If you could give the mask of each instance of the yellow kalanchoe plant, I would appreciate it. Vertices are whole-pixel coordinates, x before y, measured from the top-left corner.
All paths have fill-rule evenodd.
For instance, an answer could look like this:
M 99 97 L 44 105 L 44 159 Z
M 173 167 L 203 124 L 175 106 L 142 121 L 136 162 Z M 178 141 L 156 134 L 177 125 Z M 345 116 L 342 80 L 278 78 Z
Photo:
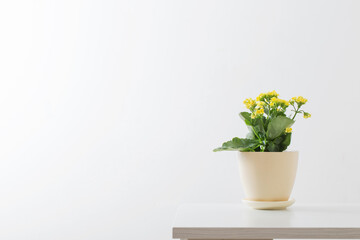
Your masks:
M 222 151 L 263 152 L 280 152 L 285 151 L 290 144 L 291 140 L 292 131 L 291 127 L 295 121 L 296 114 L 303 114 L 303 118 L 310 118 L 311 114 L 300 109 L 307 101 L 307 99 L 301 96 L 291 98 L 289 101 L 278 98 L 279 94 L 275 91 L 266 93 L 262 93 L 255 99 L 249 98 L 244 101 L 245 107 L 251 112 L 241 112 L 239 115 L 248 127 L 250 131 L 247 136 L 247 138 L 234 138 L 230 141 L 223 143 L 221 147 L 214 149 L 214 151 Z M 291 105 L 293 113 L 289 116 L 286 115 L 286 111 Z

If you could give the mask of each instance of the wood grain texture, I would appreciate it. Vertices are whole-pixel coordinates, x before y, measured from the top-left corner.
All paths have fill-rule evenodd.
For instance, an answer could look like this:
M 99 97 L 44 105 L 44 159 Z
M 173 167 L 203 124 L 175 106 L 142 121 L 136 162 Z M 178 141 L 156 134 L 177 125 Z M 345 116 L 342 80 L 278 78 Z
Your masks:
M 249 239 L 253 240 L 258 239 L 360 239 L 360 228 L 175 228 L 173 230 L 173 238 L 201 240 L 202 239 L 209 239 L 213 240 L 218 239 L 226 239 L 230 240 L 241 239 Z

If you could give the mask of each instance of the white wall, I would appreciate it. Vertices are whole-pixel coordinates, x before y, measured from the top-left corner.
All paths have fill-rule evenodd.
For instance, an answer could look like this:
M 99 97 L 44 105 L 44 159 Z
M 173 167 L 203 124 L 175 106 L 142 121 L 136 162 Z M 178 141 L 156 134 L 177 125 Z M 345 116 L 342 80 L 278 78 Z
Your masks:
M 188 202 L 239 203 L 243 196 L 234 152 L 213 153 L 212 149 L 234 136 L 243 137 L 247 130 L 236 114 L 244 109 L 242 101 L 263 91 L 276 90 L 286 99 L 299 94 L 309 98 L 306 109 L 314 115 L 310 120 L 299 119 L 294 128 L 292 148 L 301 151 L 299 171 L 293 195 L 299 203 L 360 203 L 359 151 L 360 29 L 360 1 L 203 1 L 3 1 L 0 7 L 0 110 L 0 239 L 171 239 L 171 226 L 177 205 Z

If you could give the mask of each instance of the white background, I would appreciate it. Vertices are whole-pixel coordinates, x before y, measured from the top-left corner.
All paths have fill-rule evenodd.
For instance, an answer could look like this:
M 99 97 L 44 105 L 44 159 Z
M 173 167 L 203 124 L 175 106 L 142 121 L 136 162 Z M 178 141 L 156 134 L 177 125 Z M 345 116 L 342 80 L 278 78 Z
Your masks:
M 177 205 L 188 202 L 239 203 L 243 196 L 234 152 L 213 153 L 212 149 L 234 136 L 244 137 L 247 129 L 236 114 L 244 110 L 242 102 L 245 97 L 255 97 L 259 92 L 277 90 L 283 98 L 301 95 L 310 99 L 305 109 L 314 115 L 309 121 L 299 118 L 293 128 L 294 132 L 291 148 L 301 152 L 297 179 L 293 193 L 298 203 L 360 203 L 359 151 L 360 29 L 360 1 L 94 1 L 2 1 L 0 8 L 0 111 L 0 239 L 33 239 L 171 239 L 171 227 Z

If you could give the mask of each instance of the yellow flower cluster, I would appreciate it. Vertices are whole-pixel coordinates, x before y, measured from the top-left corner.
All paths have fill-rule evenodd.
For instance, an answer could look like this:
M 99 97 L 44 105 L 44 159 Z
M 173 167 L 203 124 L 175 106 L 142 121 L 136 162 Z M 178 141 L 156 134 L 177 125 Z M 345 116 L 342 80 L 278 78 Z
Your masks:
M 281 112 L 285 112 L 287 108 L 290 104 L 294 107 L 295 113 L 295 117 L 297 113 L 303 112 L 303 118 L 310 118 L 311 114 L 303 111 L 299 111 L 300 107 L 306 103 L 308 100 L 301 96 L 291 98 L 289 101 L 282 99 L 278 98 L 279 95 L 275 90 L 270 92 L 265 93 L 261 93 L 255 100 L 251 98 L 245 99 L 244 103 L 247 109 L 251 110 L 251 118 L 254 119 L 265 115 L 265 109 L 268 115 L 274 114 L 274 111 Z M 295 103 L 297 103 L 297 109 L 295 105 Z
M 258 115 L 263 115 L 264 114 L 264 110 L 265 109 L 262 108 L 258 109 L 255 113 Z
M 286 108 L 287 107 L 288 107 L 290 103 L 289 102 L 289 101 L 277 98 L 278 97 L 273 97 L 272 96 L 271 101 L 269 105 L 272 107 L 276 105 L 278 105 Z
M 260 102 L 257 102 L 257 107 L 261 108 L 265 106 L 266 104 L 266 103 L 262 101 L 258 101 Z
M 262 93 L 255 99 L 258 101 L 263 101 L 265 99 L 271 99 L 273 97 L 278 97 L 279 95 L 275 90 L 267 93 Z
M 287 133 L 291 133 L 292 132 L 292 128 L 286 128 L 285 132 Z
M 301 96 L 297 96 L 299 97 L 294 97 L 289 100 L 291 101 L 289 101 L 292 106 L 295 102 L 298 104 L 302 105 L 306 103 L 307 101 L 307 99 Z
M 246 108 L 251 109 L 255 107 L 256 105 L 256 101 L 250 98 L 246 99 L 245 99 L 243 103 L 245 104 Z
M 299 97 L 294 97 L 289 100 L 290 104 L 292 105 L 297 112 L 296 111 L 295 115 L 298 113 L 302 113 L 301 112 L 303 113 L 303 117 L 306 119 L 311 117 L 311 114 L 303 111 L 298 111 L 302 105 L 304 105 L 308 100 L 305 98 L 301 96 L 297 96 Z M 296 106 L 293 104 L 297 103 L 297 110 L 296 110 Z
M 252 112 L 251 116 L 252 120 L 253 119 L 259 116 L 262 116 L 264 113 L 264 109 L 262 108 L 257 109 L 253 114 Z

